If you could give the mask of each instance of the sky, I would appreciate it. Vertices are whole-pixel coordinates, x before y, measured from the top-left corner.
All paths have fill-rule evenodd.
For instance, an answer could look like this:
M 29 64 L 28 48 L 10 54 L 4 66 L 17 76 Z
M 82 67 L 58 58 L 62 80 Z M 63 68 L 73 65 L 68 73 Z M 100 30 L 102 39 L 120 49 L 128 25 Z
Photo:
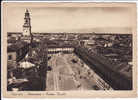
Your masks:
M 24 5 L 14 5 L 6 7 L 6 15 L 7 31 L 10 32 L 21 32 L 23 31 L 24 17 L 25 10 L 28 9 L 30 13 L 31 20 L 32 32 L 82 32 L 80 33 L 89 32 L 101 32 L 101 33 L 105 32 L 110 33 L 110 32 L 115 33 L 129 33 L 131 32 L 132 24 L 133 20 L 132 22 L 133 15 L 132 14 L 132 9 L 131 9 L 127 7 L 48 7 L 44 5 L 42 6 L 38 6 L 32 5 L 34 6 Z

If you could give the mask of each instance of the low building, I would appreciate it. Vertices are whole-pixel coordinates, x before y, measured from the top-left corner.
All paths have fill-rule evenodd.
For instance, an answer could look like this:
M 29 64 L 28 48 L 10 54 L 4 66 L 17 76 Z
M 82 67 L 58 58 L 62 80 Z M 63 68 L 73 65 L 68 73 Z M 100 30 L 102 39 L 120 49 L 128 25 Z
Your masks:
M 14 43 L 8 46 L 7 49 L 7 57 L 8 55 L 7 60 L 10 61 L 16 61 L 17 62 L 24 58 L 27 53 L 29 50 L 29 44 L 25 42 L 16 42 L 18 43 Z
M 8 36 L 8 40 L 17 40 L 24 35 L 22 35 L 22 32 L 21 32 L 10 32 L 6 33 L 8 34 L 7 38 Z

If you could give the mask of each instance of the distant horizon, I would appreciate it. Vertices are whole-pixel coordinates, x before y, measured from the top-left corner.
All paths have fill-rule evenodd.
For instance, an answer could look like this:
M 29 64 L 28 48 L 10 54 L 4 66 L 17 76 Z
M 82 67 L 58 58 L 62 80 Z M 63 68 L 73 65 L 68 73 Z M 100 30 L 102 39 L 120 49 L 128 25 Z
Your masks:
M 93 30 L 98 30 L 96 31 L 92 31 L 88 30 L 90 31 L 83 31 L 81 32 L 77 31 L 79 32 L 75 31 L 65 31 L 53 32 L 55 31 L 47 32 L 41 32 L 35 31 L 37 32 L 32 31 L 32 33 L 132 33 L 132 29 L 130 28 L 116 28 L 115 27 L 116 31 L 111 32 L 113 31 L 107 31 L 109 32 L 105 31 L 106 29 L 107 28 L 93 28 L 95 29 L 90 29 Z M 21 31 L 7 31 L 10 32 L 23 32 Z M 114 28 L 108 28 L 108 29 L 112 30 Z M 117 30 L 124 30 L 122 32 Z M 85 29 L 81 29 L 84 30 L 85 30 Z M 104 31 L 102 31 L 103 29 Z M 88 29 L 86 29 L 86 30 L 87 30 Z
M 82 32 L 84 33 L 78 32 L 30 32 L 36 34 L 37 34 L 41 33 L 40 34 L 50 33 L 51 34 L 55 34 L 62 33 L 60 34 L 64 33 L 67 34 L 65 33 L 70 34 L 70 33 L 77 34 L 88 34 L 86 33 L 95 34 L 104 34 L 102 35 L 107 34 L 132 34 L 130 33 L 124 33 L 126 32 L 122 33 L 116 32 L 118 33 L 112 32 Z M 6 32 L 8 33 L 12 33 L 10 34 L 15 33 L 24 33 L 22 32 Z

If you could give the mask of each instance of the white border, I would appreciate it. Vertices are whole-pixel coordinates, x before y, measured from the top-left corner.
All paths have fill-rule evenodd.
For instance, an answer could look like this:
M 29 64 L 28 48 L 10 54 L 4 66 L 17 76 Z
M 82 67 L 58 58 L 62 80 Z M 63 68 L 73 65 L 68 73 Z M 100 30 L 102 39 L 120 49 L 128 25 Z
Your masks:
M 99 1 L 95 0 L 80 1 L 82 0 L 75 1 L 71 1 L 67 0 L 68 1 L 61 1 L 63 0 L 59 1 L 61 0 L 57 1 L 52 1 L 54 0 L 50 1 L 35 1 L 31 0 L 33 1 L 2 1 L 2 3 L 5 2 L 47 2 L 51 3 L 60 2 L 110 2 L 108 3 L 113 2 L 127 2 L 132 3 L 130 2 L 135 3 L 137 3 L 137 24 L 138 22 L 138 1 L 136 0 L 131 0 L 133 1 L 129 0 L 118 0 L 120 1 L 116 0 L 105 0 L 107 1 L 103 0 L 97 0 Z M 2 99 L 5 100 L 20 100 L 20 99 L 24 100 L 28 99 L 26 100 L 34 100 L 34 97 L 33 99 L 29 98 L 30 99 L 25 98 L 27 99 L 20 98 L 16 99 L 18 98 L 3 98 L 3 96 Z M 138 98 L 125 98 L 125 100 L 137 100 Z M 2 60 L 3 56 L 1 56 L 1 69 L 2 71 L 3 62 L 3 58 Z M 3 27 L 2 25 L 1 27 L 1 31 L 2 29 L 1 33 L 1 37 L 3 37 L 3 33 L 2 35 L 3 31 Z M 91 98 L 91 100 L 95 99 L 100 100 L 104 99 L 102 98 L 92 98 L 94 99 Z M 3 15 L 1 18 L 2 22 L 1 20 L 1 26 L 2 24 L 3 22 Z M 1 70 L 1 80 L 3 80 L 2 77 L 3 73 Z M 3 43 L 2 39 L 1 38 L 1 46 L 2 48 L 3 46 L 2 42 Z M 72 98 L 72 100 L 80 100 L 82 98 L 79 99 L 75 98 L 75 99 Z M 138 95 L 138 83 L 137 85 L 137 97 Z M 107 98 L 109 99 L 105 98 L 106 100 L 110 100 L 114 98 Z M 115 99 L 121 100 L 124 98 L 117 98 Z M 2 13 L 3 9 L 3 5 L 1 11 L 1 16 L 3 12 Z M 67 100 L 69 99 L 70 100 L 70 98 L 63 98 Z M 3 51 L 1 47 L 1 53 L 1 55 Z M 138 24 L 137 26 L 137 33 L 138 31 Z M 51 98 L 49 99 L 53 100 L 56 98 L 52 99 Z M 1 88 L 2 86 L 2 81 L 1 83 Z M 138 43 L 137 42 L 137 47 L 138 47 Z M 138 61 L 137 60 L 137 64 L 138 66 Z M 138 71 L 138 67 L 137 68 L 137 73 Z M 41 99 L 37 99 L 37 100 L 41 100 L 42 98 Z M 138 36 L 137 34 L 137 38 L 138 40 Z M 138 53 L 137 54 L 137 58 L 138 57 Z M 87 100 L 85 99 L 83 98 L 83 100 Z M 57 99 L 55 100 L 59 100 L 61 99 Z M 90 99 L 90 98 L 86 98 L 89 99 Z M 138 49 L 137 50 L 137 51 L 138 52 Z M 43 99 L 45 99 L 44 97 Z M 2 96 L 2 93 L 1 95 Z

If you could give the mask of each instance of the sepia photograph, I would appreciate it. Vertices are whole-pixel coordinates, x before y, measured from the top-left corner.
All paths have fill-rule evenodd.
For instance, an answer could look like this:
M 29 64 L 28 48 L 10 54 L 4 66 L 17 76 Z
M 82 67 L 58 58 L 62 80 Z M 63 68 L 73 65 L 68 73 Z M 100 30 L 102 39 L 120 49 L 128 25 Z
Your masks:
M 74 3 L 32 3 L 34 2 L 24 3 L 4 2 L 3 5 L 3 35 L 3 62 L 3 67 L 4 92 L 9 93 L 15 97 L 18 96 L 11 93 L 23 93 L 40 92 L 44 93 L 47 92 L 47 95 L 52 92 L 60 91 L 64 92 L 58 96 L 63 95 L 65 91 L 65 93 L 71 93 L 88 92 L 96 92 L 95 94 L 102 92 L 110 91 L 112 92 L 116 91 L 127 92 L 124 96 L 128 93 L 129 94 L 135 96 L 136 92 L 136 58 L 134 54 L 136 54 L 136 7 L 135 3 L 80 3 L 78 6 Z

